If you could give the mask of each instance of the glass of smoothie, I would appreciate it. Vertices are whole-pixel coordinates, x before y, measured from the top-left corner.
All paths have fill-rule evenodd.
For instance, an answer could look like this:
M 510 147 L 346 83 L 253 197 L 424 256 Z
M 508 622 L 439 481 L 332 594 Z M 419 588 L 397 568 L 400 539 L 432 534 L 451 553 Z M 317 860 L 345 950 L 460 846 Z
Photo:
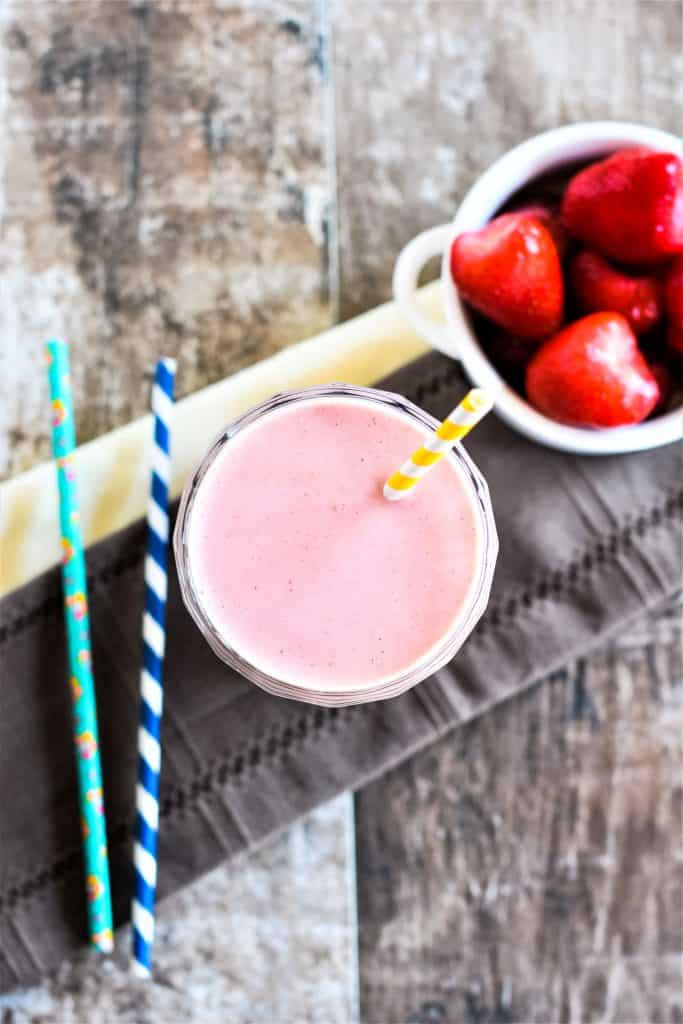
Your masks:
M 462 447 L 457 444 L 401 502 L 386 500 L 382 485 L 439 425 L 436 420 L 403 397 L 374 389 L 335 384 L 278 394 L 234 421 L 214 442 L 185 487 L 173 538 L 182 595 L 189 611 L 218 657 L 270 693 L 322 705 L 341 706 L 398 695 L 440 668 L 455 655 L 486 608 L 498 549 L 496 530 L 486 482 Z

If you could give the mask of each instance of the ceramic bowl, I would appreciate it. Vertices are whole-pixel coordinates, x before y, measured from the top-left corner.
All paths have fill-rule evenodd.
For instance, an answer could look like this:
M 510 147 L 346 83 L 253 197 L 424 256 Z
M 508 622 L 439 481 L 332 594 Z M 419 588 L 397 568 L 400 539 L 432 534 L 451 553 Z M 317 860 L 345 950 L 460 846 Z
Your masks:
M 517 392 L 506 383 L 484 353 L 472 327 L 467 309 L 459 296 L 450 274 L 449 257 L 453 241 L 460 232 L 481 228 L 518 191 L 534 179 L 573 163 L 601 158 L 618 149 L 640 145 L 683 154 L 682 141 L 672 134 L 637 124 L 610 122 L 592 122 L 568 125 L 537 135 L 509 151 L 486 170 L 468 192 L 451 222 L 425 231 L 408 243 L 399 255 L 394 271 L 393 286 L 396 301 L 414 328 L 437 349 L 460 361 L 472 382 L 495 393 L 497 412 L 509 425 L 535 441 L 554 448 L 584 454 L 613 454 L 653 448 L 679 440 L 683 435 L 683 410 L 677 409 L 637 425 L 605 429 L 588 429 L 563 425 L 539 413 Z M 416 291 L 420 272 L 428 260 L 441 253 L 441 278 L 448 324 L 440 324 L 425 315 L 419 306 Z

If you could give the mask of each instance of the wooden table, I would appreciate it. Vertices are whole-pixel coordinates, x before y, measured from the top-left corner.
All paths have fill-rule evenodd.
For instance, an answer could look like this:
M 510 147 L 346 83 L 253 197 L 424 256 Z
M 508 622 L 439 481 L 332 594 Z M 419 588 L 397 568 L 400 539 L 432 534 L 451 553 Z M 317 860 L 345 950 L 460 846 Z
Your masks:
M 7 289 L 0 330 L 4 401 L 0 409 L 0 475 L 16 472 L 48 454 L 40 337 L 64 331 L 74 343 L 80 438 L 92 437 L 145 410 L 146 374 L 158 352 L 179 355 L 185 393 L 389 297 L 392 264 L 399 247 L 419 230 L 447 219 L 477 174 L 505 149 L 534 132 L 568 121 L 608 118 L 642 121 L 677 132 L 683 122 L 680 0 L 435 0 L 266 0 L 158 0 L 154 2 L 10 0 L 1 13 L 9 92 L 5 139 L 5 220 L 0 245 Z M 683 824 L 680 605 L 673 603 L 599 651 L 453 734 L 358 794 L 356 804 L 362 1014 L 367 1022 L 676 1021 L 683 1019 L 681 835 Z

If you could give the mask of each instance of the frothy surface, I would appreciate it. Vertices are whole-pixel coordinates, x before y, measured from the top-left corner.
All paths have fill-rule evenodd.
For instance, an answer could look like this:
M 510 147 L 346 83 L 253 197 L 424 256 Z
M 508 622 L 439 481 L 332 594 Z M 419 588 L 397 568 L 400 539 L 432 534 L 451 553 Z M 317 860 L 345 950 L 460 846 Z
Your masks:
M 201 482 L 190 517 L 188 543 L 191 572 L 198 597 L 208 617 L 226 642 L 257 667 L 286 682 L 333 690 L 369 685 L 398 674 L 422 658 L 442 639 L 460 613 L 478 569 L 482 545 L 472 486 L 451 460 L 442 460 L 403 502 L 389 503 L 382 495 L 383 482 L 429 434 L 406 415 L 359 399 L 323 398 L 293 404 L 271 412 L 226 443 Z

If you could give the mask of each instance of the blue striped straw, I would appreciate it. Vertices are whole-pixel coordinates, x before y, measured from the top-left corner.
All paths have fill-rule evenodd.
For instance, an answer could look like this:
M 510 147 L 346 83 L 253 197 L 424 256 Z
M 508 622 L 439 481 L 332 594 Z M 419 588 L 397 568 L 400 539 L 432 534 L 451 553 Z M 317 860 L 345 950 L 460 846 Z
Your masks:
M 170 477 L 170 424 L 176 363 L 173 359 L 162 359 L 157 362 L 152 398 L 152 409 L 154 416 L 154 440 L 150 494 L 147 514 L 148 534 L 145 567 L 145 607 L 143 619 L 143 668 L 141 674 L 141 699 L 138 738 L 139 772 L 136 794 L 136 812 L 134 858 L 135 883 L 132 910 L 133 938 L 133 972 L 139 977 L 149 977 L 151 970 L 157 871 L 158 801 L 161 754 L 160 736 L 163 701 L 162 674 L 165 645 L 165 613 L 167 590 L 167 560 L 169 529 L 168 496 Z

